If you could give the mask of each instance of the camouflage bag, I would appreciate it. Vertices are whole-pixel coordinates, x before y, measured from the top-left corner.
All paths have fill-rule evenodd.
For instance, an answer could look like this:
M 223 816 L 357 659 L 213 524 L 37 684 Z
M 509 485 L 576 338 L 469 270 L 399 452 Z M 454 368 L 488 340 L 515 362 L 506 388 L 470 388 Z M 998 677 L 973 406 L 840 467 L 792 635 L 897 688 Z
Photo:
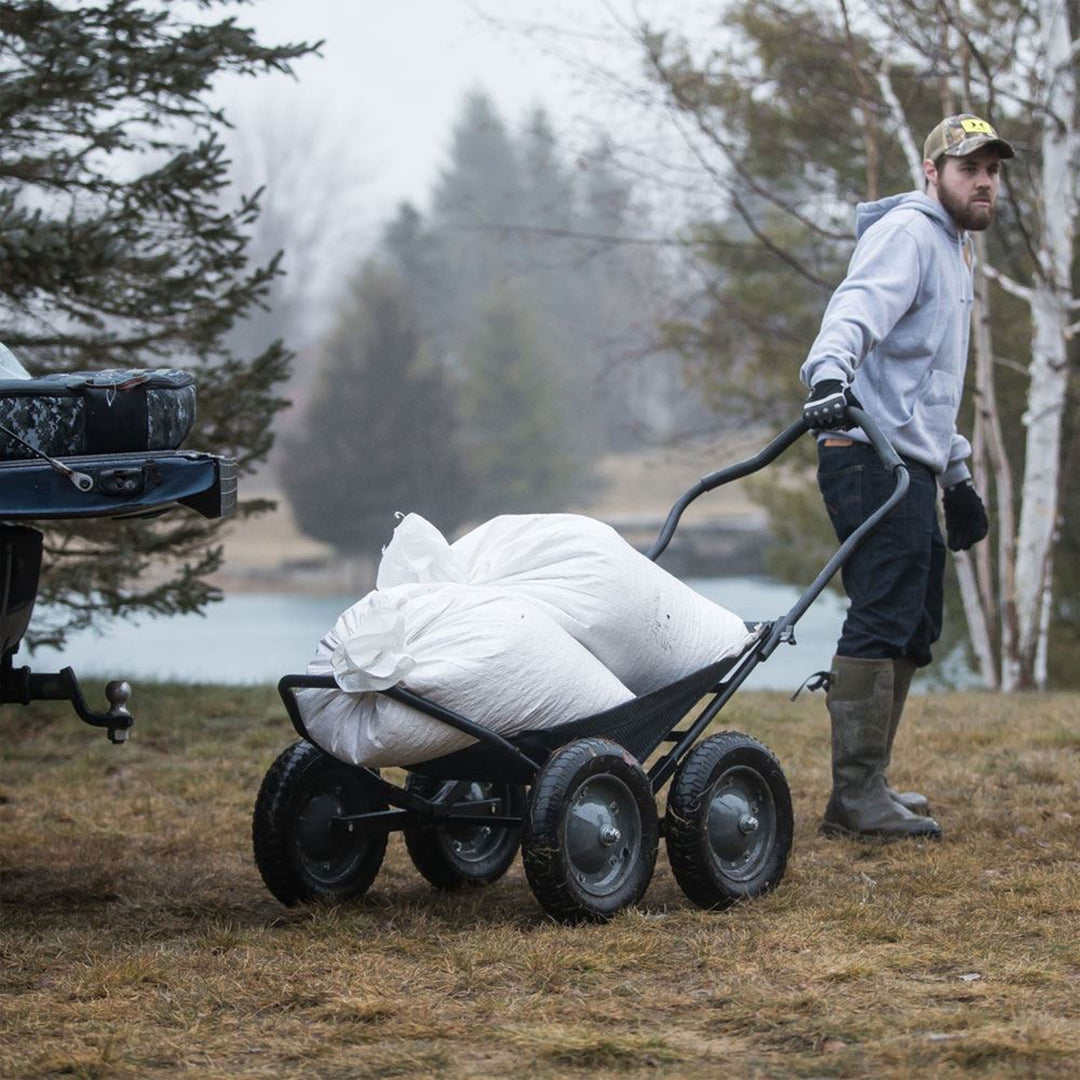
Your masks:
M 176 449 L 188 434 L 196 416 L 196 392 L 194 376 L 180 370 L 159 369 L 153 370 L 112 370 L 59 374 L 27 379 L 0 379 L 0 424 L 44 454 L 54 457 Z M 27 459 L 37 455 L 0 429 L 0 460 Z

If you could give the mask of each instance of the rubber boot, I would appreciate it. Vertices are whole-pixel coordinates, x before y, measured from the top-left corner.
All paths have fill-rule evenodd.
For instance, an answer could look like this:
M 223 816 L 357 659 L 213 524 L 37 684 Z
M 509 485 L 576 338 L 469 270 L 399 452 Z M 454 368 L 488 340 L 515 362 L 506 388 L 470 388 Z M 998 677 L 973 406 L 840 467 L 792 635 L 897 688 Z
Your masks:
M 893 746 L 913 676 L 917 669 L 916 663 L 906 657 L 900 657 L 893 660 L 893 702 L 889 734 L 886 746 L 885 768 L 887 772 L 891 759 Z M 918 792 L 898 792 L 889 785 L 886 777 L 886 789 L 889 797 L 913 813 L 924 815 L 929 815 L 929 804 L 926 796 Z
M 942 830 L 933 819 L 916 815 L 890 799 L 886 791 L 884 768 L 893 707 L 893 663 L 892 659 L 874 660 L 835 656 L 827 699 L 832 731 L 832 766 L 833 788 L 821 828 L 825 835 L 888 841 L 910 838 L 939 838 Z

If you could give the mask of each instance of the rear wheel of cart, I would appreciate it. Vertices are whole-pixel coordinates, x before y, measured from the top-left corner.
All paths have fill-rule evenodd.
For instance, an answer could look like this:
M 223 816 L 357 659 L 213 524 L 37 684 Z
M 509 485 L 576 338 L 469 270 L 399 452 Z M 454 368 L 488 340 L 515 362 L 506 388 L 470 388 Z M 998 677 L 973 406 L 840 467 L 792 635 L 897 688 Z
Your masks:
M 479 816 L 476 823 L 408 826 L 404 830 L 405 843 L 413 864 L 425 879 L 437 888 L 450 889 L 466 884 L 479 885 L 491 883 L 504 875 L 513 862 L 520 844 L 521 827 L 506 827 L 488 824 Z M 485 803 L 491 815 L 523 817 L 526 800 L 524 787 L 518 784 L 469 781 L 438 781 L 411 772 L 406 779 L 406 790 L 428 799 L 439 797 L 444 804 Z
M 638 760 L 616 743 L 599 737 L 573 741 L 552 754 L 532 785 L 522 844 L 524 870 L 537 900 L 550 915 L 563 922 L 604 921 L 641 899 L 651 879 L 657 854 L 659 825 L 651 784 Z
M 783 877 L 793 838 L 793 814 L 789 787 L 778 759 L 765 745 L 738 732 L 725 732 L 704 740 L 689 753 L 674 776 L 668 796 L 665 823 L 666 846 L 672 871 L 686 896 L 703 909 L 724 908 L 741 899 L 754 897 L 773 889 Z
M 344 816 L 388 809 L 385 801 L 374 792 L 361 769 L 347 765 L 307 742 L 298 741 L 281 753 L 266 774 L 256 801 L 252 827 L 255 861 L 269 891 L 286 906 L 321 898 L 340 902 L 358 897 L 368 889 L 380 869 L 387 843 L 386 832 L 350 832 L 337 820 Z

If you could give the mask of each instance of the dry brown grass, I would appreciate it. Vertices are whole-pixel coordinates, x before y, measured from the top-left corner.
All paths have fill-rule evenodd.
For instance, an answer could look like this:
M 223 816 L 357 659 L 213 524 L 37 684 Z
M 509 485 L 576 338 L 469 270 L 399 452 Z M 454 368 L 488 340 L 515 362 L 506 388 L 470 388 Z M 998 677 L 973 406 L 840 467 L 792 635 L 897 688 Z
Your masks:
M 490 888 L 440 896 L 418 879 L 395 836 L 382 873 L 365 901 L 346 909 L 285 910 L 265 892 L 250 857 L 249 814 L 263 772 L 291 733 L 271 690 L 142 686 L 133 743 L 114 749 L 57 705 L 0 709 L 0 1074 L 6 1077 L 288 1077 L 715 1076 L 1077 1075 L 1080 1056 L 1080 697 L 951 695 L 913 699 L 894 780 L 925 785 L 947 833 L 943 844 L 878 848 L 819 839 L 815 825 L 827 792 L 825 711 L 819 698 L 740 694 L 720 720 L 766 740 L 780 755 L 792 783 L 797 817 L 795 852 L 782 888 L 766 899 L 715 915 L 694 910 L 681 896 L 662 856 L 644 905 L 603 927 L 561 928 L 542 917 L 519 868 Z

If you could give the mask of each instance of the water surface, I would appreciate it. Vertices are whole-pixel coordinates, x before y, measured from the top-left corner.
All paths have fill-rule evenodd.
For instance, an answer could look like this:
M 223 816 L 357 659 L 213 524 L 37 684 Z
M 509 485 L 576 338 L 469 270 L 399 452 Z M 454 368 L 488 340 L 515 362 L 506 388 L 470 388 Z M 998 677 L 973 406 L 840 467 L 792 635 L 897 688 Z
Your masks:
M 102 635 L 90 630 L 73 636 L 62 653 L 40 648 L 31 660 L 20 654 L 15 664 L 28 663 L 38 672 L 70 665 L 88 683 L 116 678 L 245 684 L 273 683 L 286 673 L 303 671 L 320 638 L 358 597 L 310 597 L 280 594 L 231 594 L 208 608 L 205 616 L 191 615 L 114 624 Z M 827 592 L 814 603 L 796 627 L 796 646 L 783 645 L 753 672 L 745 685 L 751 689 L 793 689 L 810 673 L 828 667 L 843 615 L 844 601 Z M 688 585 L 749 621 L 774 620 L 791 609 L 800 594 L 795 588 L 761 577 L 687 579 Z

